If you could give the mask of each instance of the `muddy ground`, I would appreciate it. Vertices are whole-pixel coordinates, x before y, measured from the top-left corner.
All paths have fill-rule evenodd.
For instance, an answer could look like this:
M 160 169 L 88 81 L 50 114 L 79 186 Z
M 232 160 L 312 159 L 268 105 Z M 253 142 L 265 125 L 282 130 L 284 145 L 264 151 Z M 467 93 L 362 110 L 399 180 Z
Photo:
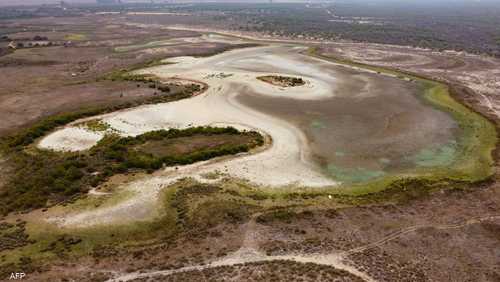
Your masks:
M 166 277 L 147 272 L 198 265 L 216 258 L 221 258 L 245 246 L 261 251 L 267 255 L 325 253 L 343 254 L 347 263 L 378 281 L 500 281 L 500 186 L 496 174 L 492 181 L 467 190 L 446 191 L 438 192 L 406 202 L 324 210 L 295 208 L 280 217 L 248 213 L 249 215 L 186 231 L 174 240 L 170 237 L 152 242 L 142 242 L 126 248 L 116 249 L 112 246 L 102 246 L 83 258 L 73 259 L 65 252 L 54 262 L 29 272 L 26 280 L 31 281 L 100 281 L 138 271 L 147 273 L 139 281 L 190 281 L 210 279 L 240 281 L 313 281 L 335 279 L 342 281 L 359 281 L 359 277 L 340 271 L 334 267 L 298 263 L 287 261 L 252 263 L 182 271 Z M 134 64 L 143 60 L 134 57 L 115 59 L 107 47 L 75 47 L 66 48 L 36 48 L 14 53 L 0 58 L 1 71 L 8 79 L 1 78 L 0 101 L 0 120 L 0 132 L 4 134 L 50 114 L 76 109 L 82 106 L 152 95 L 151 90 L 120 82 L 103 81 L 95 82 L 100 73 Z M 323 54 L 393 67 L 439 78 L 457 84 L 456 97 L 499 124 L 498 119 L 500 63 L 494 59 L 456 54 L 442 54 L 393 46 L 344 44 L 321 46 Z M 80 61 L 91 67 L 79 74 Z M 136 35 L 132 31 L 125 40 L 133 41 Z M 52 52 L 43 63 L 38 58 Z M 103 31 L 98 40 L 109 40 Z M 185 48 L 179 47 L 176 52 L 184 53 Z M 103 24 L 89 28 L 99 30 Z M 62 26 L 63 22 L 56 22 L 54 26 Z M 76 77 L 71 76 L 72 71 L 79 73 Z M 462 89 L 463 85 L 471 89 Z
M 473 98 L 478 101 L 476 108 L 485 107 L 482 111 L 486 114 L 491 114 L 496 117 L 500 116 L 500 60 L 486 56 L 472 55 L 464 53 L 452 52 L 435 52 L 431 50 L 419 49 L 405 47 L 363 43 L 341 43 L 337 44 L 328 44 L 318 45 L 320 53 L 328 56 L 397 69 L 410 72 L 415 72 L 430 77 L 448 82 L 460 86 L 469 88 L 474 91 Z

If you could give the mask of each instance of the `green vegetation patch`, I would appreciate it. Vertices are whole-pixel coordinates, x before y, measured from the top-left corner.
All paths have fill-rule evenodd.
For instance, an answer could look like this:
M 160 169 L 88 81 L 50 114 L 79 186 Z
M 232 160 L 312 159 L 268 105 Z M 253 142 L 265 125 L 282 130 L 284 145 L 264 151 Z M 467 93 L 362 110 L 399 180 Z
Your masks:
M 257 79 L 270 84 L 279 86 L 284 87 L 294 87 L 304 85 L 306 82 L 301 78 L 297 77 L 293 77 L 277 75 L 269 75 L 265 76 L 261 76 L 257 77 Z
M 38 138 L 43 136 L 56 128 L 70 123 L 79 119 L 85 118 L 129 108 L 136 107 L 141 105 L 163 103 L 169 102 L 191 97 L 194 94 L 203 90 L 200 85 L 196 84 L 177 86 L 176 91 L 172 91 L 171 87 L 160 82 L 157 77 L 150 75 L 142 75 L 132 74 L 130 70 L 118 70 L 107 75 L 103 78 L 115 81 L 133 81 L 145 84 L 146 82 L 152 88 L 158 89 L 162 94 L 133 101 L 106 107 L 92 108 L 83 109 L 78 111 L 51 116 L 20 132 L 13 135 L 0 138 L 0 149 L 5 153 L 22 150 L 27 146 L 33 143 Z M 108 126 L 96 120 L 87 122 L 87 125 L 91 128 L 100 130 Z M 133 68 L 138 68 L 144 66 L 144 63 Z
M 94 120 L 87 121 L 80 124 L 76 124 L 79 126 L 82 126 L 92 131 L 97 132 L 104 132 L 109 130 L 110 129 L 110 125 L 98 119 L 94 119 Z
M 130 168 L 140 168 L 150 171 L 158 169 L 163 166 L 167 166 L 188 164 L 209 159 L 220 156 L 245 152 L 264 143 L 263 137 L 258 132 L 240 132 L 234 128 L 230 127 L 223 128 L 201 127 L 194 127 L 182 130 L 174 129 L 149 132 L 135 137 L 128 137 L 122 138 L 110 135 L 101 140 L 91 153 L 102 153 L 105 159 L 112 161 L 117 161 L 117 170 L 126 170 Z M 182 138 L 177 145 L 188 145 L 191 140 L 184 137 L 209 136 L 216 136 L 223 135 L 228 139 L 232 136 L 245 136 L 250 138 L 242 139 L 243 143 L 227 143 L 213 144 L 209 138 L 205 139 L 205 146 L 195 146 L 179 153 L 171 143 L 166 143 L 171 146 L 171 151 L 165 150 L 158 150 L 158 141 Z M 156 143 L 154 150 L 143 145 L 151 144 L 152 141 Z
M 0 275 L 4 269 L 9 269 L 9 267 L 20 267 L 15 269 L 20 269 L 25 270 L 23 262 L 29 262 L 28 266 L 35 269 L 43 266 L 50 261 L 56 259 L 70 260 L 84 256 L 98 259 L 106 257 L 119 255 L 124 249 L 140 242 L 144 243 L 150 240 L 168 240 L 178 233 L 175 223 L 175 212 L 168 209 L 162 217 L 150 222 L 138 222 L 123 226 L 106 225 L 105 227 L 99 226 L 82 229 L 62 229 L 50 224 L 38 221 L 26 224 L 26 231 L 29 235 L 30 243 L 26 245 L 4 251 L 0 260 Z
M 353 183 L 366 182 L 374 179 L 379 178 L 385 175 L 384 171 L 374 170 L 369 170 L 361 167 L 355 168 L 345 168 L 339 167 L 333 164 L 329 164 L 327 168 L 327 173 L 333 176 L 333 178 L 344 183 Z M 339 154 L 342 156 L 342 153 Z
M 319 120 L 313 120 L 310 125 L 311 128 L 318 130 L 325 129 L 326 127 L 326 126 L 323 121 Z
M 115 81 L 129 81 L 137 83 L 137 87 L 141 87 L 141 85 L 147 85 L 149 88 L 158 90 L 162 93 L 167 94 L 171 92 L 174 87 L 178 87 L 179 86 L 171 83 L 165 83 L 161 82 L 159 78 L 154 75 L 146 74 L 136 74 L 132 73 L 128 70 L 119 70 L 111 73 L 105 76 L 104 79 Z M 184 91 L 192 93 L 200 92 L 206 88 L 198 84 L 193 83 L 188 85 L 183 85 Z M 160 62 L 158 63 L 154 61 L 149 63 L 145 67 L 149 67 L 149 64 L 163 64 Z
M 190 97 L 195 92 L 190 87 L 179 93 L 166 95 L 158 95 L 140 100 L 102 108 L 91 108 L 64 114 L 56 115 L 45 119 L 37 123 L 31 127 L 11 136 L 2 137 L 0 140 L 0 149 L 5 152 L 9 152 L 21 150 L 33 143 L 36 139 L 45 135 L 56 128 L 70 123 L 79 119 L 98 115 L 147 104 L 165 103 Z
M 178 236 L 189 232 L 189 238 L 206 238 L 207 230 L 219 224 L 239 224 L 248 220 L 252 214 L 261 213 L 257 218 L 258 223 L 292 222 L 296 219 L 308 219 L 309 213 L 300 211 L 309 207 L 335 209 L 353 205 L 361 205 L 385 202 L 400 202 L 422 197 L 439 190 L 458 191 L 469 188 L 471 183 L 480 184 L 492 174 L 493 159 L 491 153 L 497 144 L 496 127 L 480 115 L 463 106 L 452 98 L 452 91 L 446 85 L 415 76 L 403 74 L 390 70 L 343 61 L 345 63 L 413 79 L 424 85 L 423 100 L 453 116 L 460 126 L 461 132 L 457 142 L 420 152 L 414 159 L 421 167 L 410 174 L 400 175 L 383 175 L 379 172 L 360 169 L 349 171 L 331 167 L 331 171 L 348 183 L 344 187 L 314 188 L 272 189 L 255 187 L 245 182 L 221 182 L 216 185 L 200 184 L 188 178 L 163 191 L 164 209 L 162 217 L 150 222 L 143 222 L 120 226 L 95 227 L 78 230 L 63 230 L 47 225 L 30 223 L 25 229 L 12 225 L 0 230 L 1 234 L 22 239 L 4 250 L 5 258 L 0 269 L 19 269 L 32 273 L 33 260 L 40 261 L 55 257 L 90 255 L 96 259 L 119 255 L 135 244 L 170 242 Z M 240 132 L 232 128 L 193 128 L 186 130 L 155 131 L 135 137 L 122 138 L 114 135 L 108 135 L 95 147 L 84 153 L 59 153 L 28 148 L 36 139 L 57 127 L 80 118 L 95 115 L 107 111 L 103 109 L 52 117 L 17 135 L 4 140 L 3 146 L 8 157 L 17 170 L 7 191 L 0 195 L 1 213 L 44 206 L 51 203 L 70 200 L 117 173 L 125 173 L 131 171 L 151 171 L 166 165 L 185 164 L 222 155 L 243 152 L 264 143 L 262 137 L 254 132 Z M 184 142 L 190 138 L 197 141 L 215 135 L 210 144 L 203 146 L 193 146 L 191 152 Z M 120 72 L 117 79 L 144 80 L 155 79 L 147 76 L 132 76 L 128 73 Z M 213 142 L 218 138 L 230 135 L 244 143 Z M 381 159 L 380 163 L 389 163 L 390 160 Z M 354 184 L 348 182 L 354 180 L 362 182 Z M 177 146 L 181 142 L 182 150 Z
M 21 150 L 11 154 L 10 160 L 16 172 L 9 180 L 6 190 L 0 194 L 0 213 L 6 214 L 11 212 L 41 208 L 51 204 L 70 200 L 79 195 L 87 192 L 90 187 L 96 187 L 113 175 L 138 170 L 152 172 L 164 166 L 183 165 L 205 160 L 220 156 L 245 152 L 264 143 L 263 137 L 255 132 L 241 132 L 231 127 L 223 128 L 201 127 L 196 127 L 182 130 L 172 129 L 149 132 L 135 137 L 120 137 L 116 135 L 107 135 L 95 146 L 87 152 L 71 153 L 67 152 L 63 153 L 33 148 L 29 150 Z M 149 142 L 158 142 L 170 139 L 171 151 L 165 150 L 157 155 L 140 148 Z M 199 137 L 204 136 L 205 146 L 199 144 L 179 153 L 173 148 L 189 145 L 190 140 L 185 137 Z M 228 139 L 235 139 L 239 142 L 223 142 L 213 143 L 211 137 L 216 138 L 221 135 Z
M 455 90 L 443 83 L 431 80 L 421 76 L 381 67 L 368 65 L 348 60 L 319 55 L 316 48 L 309 48 L 310 55 L 342 64 L 370 70 L 383 74 L 390 74 L 407 81 L 412 81 L 421 85 L 423 94 L 421 98 L 432 106 L 451 115 L 459 126 L 460 130 L 456 143 L 450 143 L 440 147 L 423 150 L 412 159 L 418 166 L 413 172 L 399 175 L 387 175 L 369 182 L 342 185 L 344 193 L 358 195 L 382 191 L 406 182 L 410 179 L 415 182 L 434 182 L 439 185 L 446 182 L 465 183 L 472 183 L 485 180 L 493 175 L 493 167 L 494 161 L 492 153 L 496 147 L 498 139 L 495 125 L 484 117 L 458 102 L 452 96 Z
M 70 41 L 83 41 L 88 39 L 88 37 L 84 34 L 79 34 L 73 33 L 65 36 L 64 39 Z
M 192 240 L 206 237 L 209 229 L 221 224 L 241 224 L 248 220 L 252 214 L 261 210 L 259 206 L 267 198 L 257 197 L 253 189 L 229 188 L 218 185 L 202 184 L 186 179 L 162 191 L 161 198 L 163 202 L 159 217 L 147 222 L 135 222 L 122 225 L 107 225 L 76 229 L 66 228 L 61 229 L 51 224 L 40 222 L 31 222 L 27 224 L 25 233 L 29 234 L 30 244 L 19 245 L 15 248 L 8 249 L 1 253 L 4 257 L 0 262 L 0 269 L 20 265 L 22 260 L 29 258 L 30 265 L 40 266 L 54 259 L 72 259 L 84 256 L 89 256 L 97 259 L 128 254 L 137 246 L 143 246 L 159 244 L 175 244 L 175 239 L 187 236 Z
M 0 222 L 0 252 L 7 250 L 10 250 L 25 246 L 34 242 L 28 239 L 28 234 L 26 234 L 25 229 L 26 221 L 19 221 L 15 223 L 4 222 Z
M 162 191 L 163 209 L 161 216 L 151 221 L 130 223 L 125 225 L 108 225 L 74 229 L 61 229 L 46 223 L 30 223 L 25 227 L 32 243 L 4 251 L 5 259 L 1 261 L 0 268 L 19 264 L 28 259 L 32 268 L 54 259 L 66 259 L 88 256 L 98 259 L 109 257 L 125 256 L 134 250 L 135 245 L 140 247 L 175 244 L 176 238 L 188 238 L 195 240 L 217 235 L 219 228 L 211 229 L 220 225 L 229 225 L 230 228 L 248 221 L 252 215 L 256 215 L 256 221 L 262 225 L 292 224 L 299 220 L 311 220 L 316 209 L 321 209 L 329 216 L 335 216 L 338 210 L 351 205 L 367 205 L 386 201 L 400 202 L 422 197 L 437 189 L 447 187 L 462 188 L 467 184 L 448 180 L 439 182 L 428 180 L 401 179 L 390 185 L 382 192 L 354 195 L 336 194 L 330 189 L 300 189 L 290 190 L 256 188 L 243 183 L 223 182 L 216 184 L 202 184 L 190 179 L 184 179 Z
M 498 140 L 495 125 L 479 114 L 469 109 L 452 98 L 449 87 L 441 83 L 429 81 L 422 81 L 426 87 L 424 94 L 424 98 L 434 106 L 452 115 L 457 122 L 461 130 L 456 146 L 441 151 L 439 157 L 449 155 L 454 150 L 456 150 L 455 159 L 449 166 L 442 169 L 450 174 L 450 177 L 458 180 L 477 181 L 483 180 L 493 174 L 493 165 L 494 161 L 492 153 L 496 146 Z

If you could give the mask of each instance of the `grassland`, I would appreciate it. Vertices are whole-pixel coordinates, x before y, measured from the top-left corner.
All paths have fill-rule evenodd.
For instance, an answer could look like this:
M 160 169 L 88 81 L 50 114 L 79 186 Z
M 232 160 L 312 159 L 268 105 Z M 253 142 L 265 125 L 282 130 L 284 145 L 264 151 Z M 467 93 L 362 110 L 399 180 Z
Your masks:
M 333 213 L 353 205 L 368 205 L 383 201 L 400 202 L 421 197 L 430 191 L 424 188 L 426 183 L 407 183 L 399 187 L 393 187 L 382 194 L 359 196 L 338 195 L 332 194 L 330 190 L 297 189 L 292 192 L 288 190 L 269 190 L 257 188 L 243 183 L 225 182 L 215 184 L 201 184 L 191 179 L 185 179 L 162 191 L 160 216 L 152 221 L 134 222 L 127 224 L 110 225 L 81 228 L 59 228 L 49 223 L 29 220 L 22 231 L 30 236 L 25 238 L 21 245 L 4 253 L 9 253 L 1 259 L 0 270 L 16 264 L 23 270 L 27 267 L 38 268 L 57 260 L 74 260 L 83 256 L 97 259 L 120 255 L 126 256 L 135 249 L 141 249 L 145 246 L 175 245 L 175 241 L 186 236 L 192 239 L 206 237 L 208 231 L 221 225 L 237 226 L 247 221 L 254 215 L 258 215 L 257 222 L 266 225 L 291 222 L 308 214 L 310 209 L 327 211 Z M 90 196 L 78 199 L 72 206 L 72 210 L 82 210 L 95 208 L 97 198 Z M 112 201 L 116 197 L 120 198 L 124 195 L 115 194 L 108 196 L 105 201 Z M 28 260 L 32 263 L 25 265 L 21 263 Z
M 444 150 L 442 158 L 447 162 L 445 166 L 431 167 L 426 166 L 425 153 L 421 158 L 421 165 L 412 172 L 402 175 L 384 175 L 373 181 L 367 181 L 356 184 L 346 184 L 326 190 L 325 193 L 343 196 L 356 196 L 369 195 L 386 190 L 391 191 L 399 187 L 404 190 L 406 186 L 421 185 L 423 190 L 450 185 L 462 186 L 463 184 L 483 181 L 492 175 L 493 158 L 491 154 L 496 145 L 497 139 L 495 126 L 486 119 L 456 101 L 452 98 L 448 87 L 443 83 L 389 69 L 376 67 L 343 60 L 333 59 L 339 63 L 372 70 L 378 73 L 386 73 L 402 79 L 415 81 L 421 85 L 423 94 L 421 98 L 427 103 L 452 115 L 461 128 L 459 140 L 449 151 Z M 221 155 L 245 151 L 261 143 L 250 145 L 223 148 L 215 152 L 209 151 L 199 155 L 155 157 L 151 154 L 133 154 L 123 148 L 129 145 L 135 145 L 143 138 L 168 137 L 169 131 L 165 134 L 147 133 L 133 140 L 124 139 L 119 141 L 108 137 L 99 144 L 104 149 L 99 152 L 106 159 L 114 163 L 113 167 L 105 169 L 95 181 L 83 181 L 92 186 L 96 186 L 112 174 L 126 171 L 130 168 L 152 171 L 164 165 L 185 164 Z M 24 148 L 54 128 L 80 118 L 114 110 L 117 109 L 99 109 L 50 118 L 3 143 L 7 150 L 19 153 L 13 158 L 19 167 L 34 167 L 43 168 L 50 167 L 48 163 L 33 161 L 32 155 L 44 156 L 40 159 L 57 163 L 60 158 L 49 152 L 25 153 Z M 53 186 L 64 195 L 74 195 L 83 191 L 81 185 L 71 185 L 82 178 L 82 168 L 88 166 L 80 163 L 79 157 L 69 156 L 61 160 L 61 171 L 70 171 L 71 173 L 56 173 L 51 182 L 46 184 L 40 177 L 33 183 L 25 180 L 33 179 L 28 175 L 41 175 L 25 169 L 30 173 L 24 175 L 18 173 L 17 179 L 23 179 L 22 182 L 12 182 L 29 196 L 29 203 L 34 203 L 36 198 L 42 197 L 45 204 L 49 199 L 47 195 L 35 194 L 28 186 L 39 187 L 38 182 L 42 181 L 44 187 Z M 119 71 L 109 75 L 107 79 L 135 81 L 141 83 L 149 83 L 160 88 L 164 85 L 158 86 L 156 77 L 133 75 L 125 71 Z M 3 212 L 41 207 L 46 204 L 32 206 L 13 201 Z M 105 125 L 91 122 L 91 127 L 97 130 L 106 129 Z M 57 182 L 57 176 L 64 176 L 64 182 Z M 286 195 L 283 191 L 271 192 Z M 322 57 L 311 50 L 312 55 Z M 197 88 L 190 91 L 190 93 L 201 90 Z M 314 195 L 322 195 L 316 189 Z M 55 198 L 56 202 L 62 200 Z M 455 155 L 451 159 L 450 154 Z M 102 164 L 101 160 L 96 162 Z M 431 154 L 436 152 L 426 152 Z
M 0 269 L 10 266 L 28 258 L 36 265 L 40 266 L 44 263 L 63 258 L 70 259 L 86 256 L 97 258 L 125 252 L 134 246 L 161 244 L 167 242 L 173 242 L 184 234 L 190 233 L 194 238 L 203 233 L 208 229 L 222 223 L 241 223 L 248 219 L 251 214 L 262 209 L 259 205 L 268 199 L 254 194 L 253 190 L 249 190 L 235 186 L 222 188 L 218 186 L 197 183 L 187 179 L 164 191 L 162 195 L 162 207 L 161 216 L 149 222 L 138 222 L 125 225 L 110 225 L 76 229 L 60 228 L 48 223 L 38 221 L 25 224 L 22 230 L 25 234 L 29 234 L 29 242 L 27 237 L 15 248 L 9 251 L 9 255 L 0 259 L 2 267 Z M 73 206 L 77 205 L 79 209 L 92 208 L 95 204 L 95 199 L 90 196 L 78 200 Z M 20 269 L 25 269 L 23 265 Z

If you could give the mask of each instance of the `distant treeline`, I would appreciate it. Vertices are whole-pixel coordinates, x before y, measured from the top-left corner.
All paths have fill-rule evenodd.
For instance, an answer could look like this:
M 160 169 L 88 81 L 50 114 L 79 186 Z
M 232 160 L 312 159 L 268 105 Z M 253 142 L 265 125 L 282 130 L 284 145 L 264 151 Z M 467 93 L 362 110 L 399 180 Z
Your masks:
M 468 5 L 448 5 L 436 3 L 432 5 L 412 5 L 408 3 L 371 5 L 364 3 L 346 1 L 342 3 L 326 4 L 281 4 L 202 4 L 193 6 L 176 8 L 177 12 L 201 13 L 208 11 L 220 12 L 215 16 L 211 16 L 211 24 L 227 29 L 262 32 L 277 36 L 285 36 L 295 38 L 309 38 L 331 40 L 351 40 L 359 42 L 368 42 L 412 46 L 442 50 L 447 49 L 495 56 L 500 57 L 500 5 L 481 5 L 475 2 Z

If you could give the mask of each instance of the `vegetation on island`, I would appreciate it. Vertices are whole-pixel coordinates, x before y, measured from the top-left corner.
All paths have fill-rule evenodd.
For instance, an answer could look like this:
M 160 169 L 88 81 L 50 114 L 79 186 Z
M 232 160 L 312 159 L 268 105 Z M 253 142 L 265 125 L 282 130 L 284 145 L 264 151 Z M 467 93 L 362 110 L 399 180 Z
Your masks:
M 453 99 L 453 87 L 418 76 L 343 60 L 337 60 L 344 64 L 371 69 L 381 73 L 389 73 L 401 78 L 408 78 L 422 85 L 424 101 L 452 115 L 460 125 L 461 137 L 456 147 L 458 157 L 451 165 L 439 169 L 422 167 L 412 175 L 390 176 L 364 183 L 329 188 L 271 189 L 256 187 L 243 181 L 222 181 L 215 184 L 201 184 L 191 179 L 183 179 L 162 191 L 162 215 L 149 222 L 134 223 L 126 226 L 109 226 L 76 231 L 59 229 L 46 223 L 0 223 L 1 250 L 7 254 L 0 267 L 0 274 L 14 268 L 28 272 L 54 258 L 87 256 L 98 259 L 130 252 L 130 243 L 145 242 L 152 245 L 168 245 L 184 235 L 193 240 L 205 237 L 220 224 L 241 224 L 258 213 L 257 224 L 291 223 L 298 218 L 310 217 L 308 209 L 324 209 L 333 217 L 340 208 L 356 205 L 370 205 L 383 202 L 399 203 L 423 197 L 435 191 L 463 190 L 489 183 L 494 161 L 492 151 L 497 141 L 495 126 L 483 117 Z M 8 180 L 7 190 L 0 191 L 0 214 L 45 207 L 74 200 L 86 208 L 95 208 L 95 199 L 82 197 L 88 190 L 105 182 L 114 175 L 138 172 L 147 173 L 168 166 L 187 164 L 220 156 L 246 152 L 264 143 L 263 137 L 255 132 L 241 132 L 233 128 L 220 128 L 202 127 L 154 131 L 134 137 L 125 137 L 109 134 L 90 150 L 77 153 L 64 153 L 38 149 L 33 145 L 38 139 L 56 128 L 79 119 L 143 104 L 166 102 L 189 97 L 202 89 L 199 85 L 187 87 L 185 92 L 174 94 L 154 77 L 119 71 L 110 75 L 108 79 L 133 81 L 159 90 L 162 94 L 144 100 L 107 108 L 91 109 L 50 117 L 16 135 L 2 139 L 2 151 L 14 173 Z M 206 145 L 180 151 L 172 149 L 191 140 L 204 139 Z M 83 124 L 94 131 L 106 131 L 109 127 L 96 119 Z M 103 201 L 113 199 L 113 195 Z
M 138 169 L 151 172 L 165 165 L 186 164 L 218 156 L 243 152 L 262 144 L 262 137 L 255 133 L 238 133 L 250 135 L 254 138 L 250 143 L 218 147 L 182 155 L 168 155 L 159 157 L 152 154 L 129 149 L 150 141 L 198 135 L 236 134 L 233 128 L 228 132 L 219 132 L 214 129 L 198 128 L 181 131 L 173 130 L 147 133 L 134 138 L 122 138 L 112 135 L 107 136 L 96 146 L 84 154 L 66 153 L 58 153 L 36 149 L 28 145 L 57 127 L 81 118 L 113 111 L 132 106 L 128 104 L 110 108 L 89 110 L 51 117 L 16 135 L 5 139 L 2 146 L 16 172 L 10 180 L 10 189 L 2 192 L 2 213 L 43 207 L 48 204 L 60 202 L 87 191 L 89 187 L 98 185 L 115 173 L 125 173 L 130 170 Z M 432 168 L 420 167 L 414 175 L 385 176 L 380 179 L 366 183 L 350 184 L 341 190 L 335 189 L 328 193 L 336 195 L 350 195 L 355 196 L 368 195 L 397 187 L 406 187 L 408 183 L 421 185 L 432 188 L 454 183 L 459 186 L 487 179 L 492 173 L 493 158 L 491 154 L 496 145 L 497 140 L 495 126 L 483 117 L 457 102 L 451 97 L 449 88 L 444 84 L 413 75 L 351 62 L 342 61 L 342 63 L 378 70 L 377 72 L 388 72 L 404 78 L 408 77 L 422 84 L 424 91 L 422 99 L 451 114 L 457 121 L 462 131 L 460 139 L 456 147 L 458 158 L 448 167 Z M 150 103 L 168 101 L 189 96 L 200 88 L 195 87 L 179 95 L 161 95 L 141 103 Z M 150 83 L 155 81 L 153 77 L 120 73 L 119 78 L 144 83 Z
M 266 76 L 261 76 L 257 77 L 257 79 L 270 84 L 282 87 L 292 87 L 301 86 L 305 84 L 306 83 L 302 78 L 285 76 L 277 75 L 268 75 Z

